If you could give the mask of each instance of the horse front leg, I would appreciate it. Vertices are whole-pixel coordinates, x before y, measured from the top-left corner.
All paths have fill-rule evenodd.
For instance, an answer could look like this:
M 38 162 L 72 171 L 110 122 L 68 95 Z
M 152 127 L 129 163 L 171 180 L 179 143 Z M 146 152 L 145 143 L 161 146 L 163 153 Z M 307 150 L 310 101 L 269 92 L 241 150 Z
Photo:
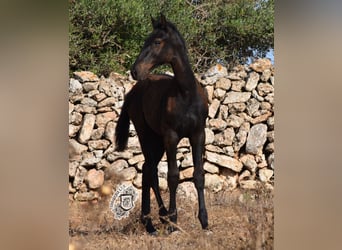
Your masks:
M 168 173 L 167 178 L 170 195 L 169 208 L 168 212 L 169 218 L 172 223 L 177 223 L 177 218 L 176 197 L 176 191 L 178 186 L 179 178 L 179 170 L 177 164 L 176 157 L 177 145 L 179 141 L 179 139 L 178 135 L 174 132 L 170 132 L 164 138 L 164 143 L 166 151 L 168 164 Z M 171 232 L 175 230 L 175 228 L 171 225 L 170 224 L 169 231 Z
M 206 208 L 205 204 L 204 191 L 204 181 L 203 156 L 204 150 L 205 134 L 204 130 L 190 138 L 190 143 L 192 147 L 192 152 L 194 167 L 194 175 L 193 173 L 194 182 L 198 195 L 198 200 L 199 210 L 198 217 L 200 221 L 201 225 L 203 229 L 207 229 L 208 225 L 208 217 Z
M 150 198 L 151 178 L 151 168 L 147 162 L 146 161 L 143 165 L 142 172 L 142 192 L 141 217 L 141 221 L 142 223 L 145 227 L 147 232 L 151 234 L 156 234 L 157 232 L 152 223 L 152 220 L 150 214 Z

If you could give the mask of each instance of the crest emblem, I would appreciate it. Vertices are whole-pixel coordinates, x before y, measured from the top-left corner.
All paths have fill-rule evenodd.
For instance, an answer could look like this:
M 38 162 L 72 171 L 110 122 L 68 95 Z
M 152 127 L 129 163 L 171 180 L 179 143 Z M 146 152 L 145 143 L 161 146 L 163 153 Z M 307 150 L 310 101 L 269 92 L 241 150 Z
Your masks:
M 122 185 L 121 184 L 113 195 L 110 202 L 110 209 L 114 214 L 114 218 L 120 220 L 124 218 L 128 217 L 130 210 L 134 209 L 135 203 L 136 199 L 137 201 L 138 195 L 137 190 L 132 186 Z

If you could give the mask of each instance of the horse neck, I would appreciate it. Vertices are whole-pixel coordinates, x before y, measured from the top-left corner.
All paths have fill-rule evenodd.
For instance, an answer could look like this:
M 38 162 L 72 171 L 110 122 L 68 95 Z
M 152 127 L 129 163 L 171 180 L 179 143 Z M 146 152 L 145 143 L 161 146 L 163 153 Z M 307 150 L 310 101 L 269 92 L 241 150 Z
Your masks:
M 181 91 L 184 95 L 192 95 L 197 92 L 196 91 L 196 80 L 190 64 L 186 55 L 179 55 L 180 53 L 174 57 L 174 59 L 172 63 L 171 63 L 177 84 L 178 84 Z

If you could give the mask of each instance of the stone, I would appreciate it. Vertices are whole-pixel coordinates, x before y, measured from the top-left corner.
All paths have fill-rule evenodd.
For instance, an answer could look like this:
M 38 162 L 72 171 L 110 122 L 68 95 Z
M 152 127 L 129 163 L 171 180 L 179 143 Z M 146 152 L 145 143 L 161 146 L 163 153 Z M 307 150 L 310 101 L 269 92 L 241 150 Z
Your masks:
M 266 69 L 262 72 L 261 79 L 260 77 L 261 81 L 266 82 L 269 80 L 272 74 L 272 71 L 270 69 Z
M 95 124 L 99 127 L 105 127 L 108 122 L 110 121 L 114 121 L 117 116 L 115 112 L 107 112 L 105 113 L 101 113 L 96 115 L 96 119 Z
M 100 170 L 93 169 L 89 170 L 86 176 L 85 181 L 90 189 L 96 189 L 102 186 L 104 182 L 104 172 L 101 170 Z
M 271 84 L 267 83 L 260 83 L 259 85 L 258 83 L 257 90 L 259 95 L 263 97 L 270 93 L 273 93 L 274 92 L 274 88 Z
M 246 142 L 248 134 L 250 129 L 250 125 L 249 122 L 244 122 L 239 128 L 239 130 L 234 139 L 233 144 L 234 151 L 236 151 L 238 152 Z
M 205 128 L 205 145 L 210 144 L 214 142 L 215 138 L 214 132 L 210 129 L 209 128 Z
M 89 71 L 78 71 L 80 72 L 75 72 L 73 73 L 74 77 L 78 79 L 81 82 L 94 82 L 99 81 L 99 78 L 93 73 Z
M 252 98 L 247 101 L 247 107 L 246 107 L 248 115 L 250 116 L 254 116 L 253 115 L 257 110 L 258 112 L 259 106 L 260 108 L 260 103 L 257 99 L 253 98 Z
M 245 87 L 246 83 L 246 82 L 242 80 L 238 80 L 236 81 L 232 81 L 232 83 L 231 90 L 234 91 L 241 92 L 242 88 Z
M 79 163 L 75 161 L 71 161 L 70 163 L 69 161 L 69 177 L 75 177 L 76 172 L 77 168 L 79 165 Z
M 251 175 L 250 171 L 246 170 L 245 170 L 239 175 L 238 180 L 240 184 L 241 181 L 253 179 L 251 177 Z
M 69 124 L 72 124 L 76 126 L 81 125 L 82 121 L 82 117 L 83 118 L 81 113 L 77 112 L 72 112 L 69 116 Z
M 268 93 L 264 99 L 266 99 L 264 100 L 270 103 L 272 105 L 274 105 L 274 93 L 269 93 L 269 95 Z
M 247 102 L 250 97 L 251 97 L 251 93 L 249 92 L 232 92 L 234 91 L 226 93 L 226 96 L 223 102 L 223 104 L 235 103 L 240 102 Z
M 179 184 L 177 190 L 177 197 L 180 197 L 184 199 L 188 200 L 192 202 L 196 202 L 197 200 L 198 194 L 197 196 L 197 191 L 193 182 L 187 181 L 186 181 Z
M 117 176 L 123 169 L 128 168 L 128 164 L 126 160 L 120 159 L 112 163 L 109 167 L 104 170 L 105 175 L 105 179 L 109 179 L 113 176 Z
M 137 173 L 137 174 L 133 181 L 133 185 L 137 188 L 142 188 L 142 175 L 141 173 Z
M 71 160 L 80 155 L 87 150 L 87 146 L 83 145 L 79 143 L 74 139 L 69 139 L 69 160 Z
M 83 83 L 83 88 L 85 92 L 88 92 L 88 96 L 89 96 L 89 92 L 96 90 L 97 90 L 98 84 L 98 82 L 87 82 Z
M 105 169 L 109 167 L 110 165 L 110 163 L 105 159 L 101 159 L 96 165 L 96 169 Z
M 97 106 L 98 108 L 107 106 L 111 106 L 116 105 L 114 104 L 118 101 L 113 97 L 109 97 L 103 100 L 100 103 L 99 102 Z
M 186 153 L 185 155 L 184 153 L 184 158 L 182 162 L 181 163 L 181 167 L 184 168 L 190 167 L 193 166 L 193 162 L 192 155 L 191 153 Z
M 190 167 L 188 168 L 187 168 L 183 170 L 180 171 L 180 175 L 179 176 L 180 180 L 182 180 L 189 179 L 193 177 L 194 167 Z
M 218 154 L 213 152 L 207 151 L 206 151 L 205 155 L 207 160 L 212 163 L 216 164 L 222 167 L 228 168 L 236 172 L 240 172 L 242 170 L 243 164 L 239 161 L 233 158 L 226 155 Z
M 274 142 L 274 130 L 270 131 L 268 131 L 267 134 L 267 140 L 270 142 Z
M 97 106 L 97 102 L 91 98 L 86 97 L 81 100 L 81 104 L 91 107 L 95 107 Z
M 215 118 L 215 116 L 220 106 L 220 102 L 219 100 L 215 98 L 215 100 L 214 98 L 209 107 L 208 117 L 209 116 L 211 118 Z
M 258 59 L 248 66 L 251 68 L 251 69 L 259 73 L 261 73 L 267 69 L 270 69 L 272 66 L 272 64 L 270 60 L 266 58 L 260 58 L 262 59 Z
M 75 103 L 78 103 L 83 99 L 85 95 L 82 93 L 73 93 L 69 92 L 69 101 L 75 105 L 77 104 Z M 74 109 L 75 111 L 75 106 Z
M 101 139 L 104 133 L 104 129 L 105 130 L 103 127 L 99 127 L 99 128 L 93 130 L 90 138 L 92 140 L 97 140 Z
M 97 112 L 95 107 L 90 106 L 83 104 L 77 104 L 74 109 L 76 110 L 74 111 L 84 114 L 96 114 Z
M 268 111 L 272 110 L 272 105 L 268 102 L 262 102 L 260 105 L 260 109 L 263 110 L 267 110 Z
M 208 84 L 210 85 L 214 83 L 219 79 L 228 75 L 227 68 L 223 66 L 220 64 L 216 64 L 216 65 L 212 67 L 205 73 L 203 77 L 204 78 L 204 82 L 207 86 Z
M 102 158 L 103 156 L 103 150 L 95 150 L 91 151 L 93 152 L 96 158 Z
M 73 78 L 70 78 L 69 83 L 69 92 L 74 93 L 80 93 L 82 90 L 82 84 L 77 80 Z
M 269 155 L 267 159 L 267 163 L 270 168 L 273 169 L 274 169 L 274 153 L 273 153 Z
M 158 168 L 158 176 L 166 179 L 167 178 L 168 168 L 168 163 L 165 161 L 161 161 L 160 163 L 159 161 Z
M 273 113 L 270 111 L 266 111 L 265 113 L 252 119 L 251 122 L 253 124 L 255 124 L 260 123 L 265 121 L 270 117 L 271 117 Z
M 215 193 L 221 191 L 223 186 L 224 180 L 224 179 L 219 177 L 219 176 L 215 174 L 211 174 L 207 173 L 205 175 L 205 188 L 207 188 L 211 191 Z
M 97 94 L 93 97 L 95 101 L 96 100 L 98 102 L 100 102 L 106 98 L 108 96 L 104 93 L 99 93 Z
M 271 76 L 269 79 L 269 80 L 274 87 L 275 82 L 273 81 L 275 81 L 274 76 Z
M 80 164 L 82 166 L 93 166 L 97 164 L 101 159 L 102 158 L 98 158 L 92 153 L 94 152 L 86 152 L 82 154 L 82 160 Z
M 68 187 L 69 195 L 71 192 L 71 194 L 76 192 L 77 191 L 76 188 L 75 189 L 69 181 Z
M 137 172 L 135 168 L 133 167 L 130 167 L 126 168 L 121 171 L 120 171 L 119 175 L 121 180 L 127 181 L 132 180 L 136 177 Z
M 83 182 L 85 177 L 87 173 L 87 169 L 83 168 L 85 167 L 79 166 L 76 171 L 73 183 L 73 188 L 74 186 L 77 190 L 80 187 Z
M 265 168 L 261 168 L 263 169 L 260 169 L 258 173 L 259 175 L 259 179 L 263 182 L 269 182 L 271 178 L 273 175 L 273 170 Z
M 227 126 L 227 124 L 224 120 L 220 119 L 210 119 L 209 122 L 209 126 L 212 130 L 217 131 L 223 131 Z
M 178 147 L 185 147 L 189 148 L 190 147 L 190 143 L 188 138 L 182 138 L 178 144 Z
M 227 119 L 229 114 L 228 110 L 228 106 L 224 105 L 221 105 L 219 109 L 219 113 L 217 118 L 224 120 L 226 120 Z
M 92 89 L 94 90 L 90 90 L 87 94 L 88 97 L 92 98 L 96 101 L 98 102 L 95 98 L 96 95 L 100 93 L 97 89 Z
M 258 94 L 257 90 L 253 89 L 255 90 L 251 90 L 253 91 L 251 92 L 253 97 L 259 101 L 259 102 L 263 102 L 265 99 L 261 96 Z
M 218 174 L 219 172 L 219 167 L 216 166 L 216 165 L 209 162 L 205 161 L 203 165 L 204 170 L 208 172 L 209 173 L 214 174 Z
M 215 135 L 215 144 L 222 147 L 227 146 L 228 146 L 232 145 L 234 137 L 235 137 L 235 133 L 233 128 L 227 128 L 222 132 Z
M 224 152 L 224 150 L 220 147 L 210 144 L 209 144 L 205 146 L 205 149 L 212 152 L 221 153 L 223 154 Z
M 68 105 L 69 104 L 68 110 L 68 114 L 70 115 L 74 109 L 74 107 L 75 105 L 69 101 Z
M 227 119 L 226 124 L 227 122 L 227 126 L 235 128 L 239 128 L 242 124 L 244 121 L 244 119 L 234 114 L 230 115 Z
M 233 81 L 236 80 L 234 81 L 241 80 L 241 76 L 236 72 L 230 72 L 227 77 L 229 79 Z
M 107 140 L 105 139 L 101 139 L 99 140 L 92 140 L 88 141 L 88 146 L 91 151 L 99 149 L 106 149 L 110 144 L 111 143 Z
M 68 130 L 69 134 L 68 132 L 69 137 L 75 137 L 75 135 L 76 137 L 78 130 L 79 132 L 80 126 L 72 125 L 74 124 L 69 124 L 69 128 Z
M 165 191 L 168 189 L 168 184 L 166 179 L 158 177 L 159 185 L 160 190 Z
M 268 153 L 273 153 L 274 151 L 274 143 L 268 143 L 265 148 L 265 151 Z
M 259 74 L 255 72 L 251 72 L 248 79 L 245 87 L 246 91 L 251 91 L 255 89 L 258 83 L 260 78 Z
M 107 123 L 105 130 L 105 138 L 111 142 L 112 143 L 116 142 L 115 141 L 115 130 L 116 126 L 114 122 L 112 121 L 111 121 Z
M 97 109 L 97 113 L 102 113 L 111 112 L 113 109 L 110 107 L 102 107 Z
M 266 142 L 267 130 L 267 125 L 263 124 L 257 124 L 252 126 L 249 132 L 246 143 L 246 153 L 255 154 L 253 155 L 257 154 L 262 151 L 262 148 L 265 142 Z
M 258 168 L 261 168 L 259 169 L 267 167 L 267 163 L 265 155 L 262 153 L 261 153 L 257 155 L 256 154 L 255 159 L 258 165 Z
M 254 155 L 247 154 L 242 156 L 241 155 L 240 160 L 246 169 L 250 171 L 251 173 L 255 173 L 258 165 L 257 164 L 255 160 Z
M 246 109 L 246 104 L 244 103 L 231 103 L 233 104 L 228 104 L 228 107 L 229 113 L 234 114 L 236 114 L 242 112 Z
M 143 154 L 140 154 L 136 155 L 129 159 L 128 160 L 129 165 L 133 166 L 134 165 L 135 165 L 140 162 L 142 162 L 146 159 L 144 159 L 144 155 Z
M 239 183 L 241 188 L 244 189 L 256 189 L 257 187 L 257 181 L 253 180 L 244 180 Z
M 223 153 L 229 156 L 234 158 L 236 155 L 233 147 L 232 146 L 228 146 L 223 148 Z
M 215 88 L 219 88 L 224 90 L 226 91 L 230 89 L 232 84 L 230 79 L 226 78 L 223 77 L 223 78 L 218 79 L 215 84 Z
M 230 175 L 226 176 L 226 179 L 225 179 L 223 187 L 228 190 L 231 191 L 237 188 L 238 182 L 238 175 L 236 174 L 231 176 Z
M 213 99 L 214 91 L 214 87 L 210 85 L 206 86 L 205 85 L 206 92 L 207 90 L 208 99 L 209 103 L 211 103 Z
M 83 118 L 83 123 L 78 137 L 78 141 L 82 143 L 88 143 L 86 142 L 90 139 L 91 135 L 95 122 L 95 115 L 91 114 L 85 114 Z
M 89 201 L 99 199 L 99 195 L 98 192 L 90 191 L 88 192 L 78 192 L 74 194 L 74 199 L 77 201 Z
M 272 116 L 267 119 L 267 124 L 270 130 L 274 130 L 274 116 Z
M 214 97 L 219 100 L 221 101 L 225 97 L 226 91 L 222 89 L 218 88 L 214 90 Z

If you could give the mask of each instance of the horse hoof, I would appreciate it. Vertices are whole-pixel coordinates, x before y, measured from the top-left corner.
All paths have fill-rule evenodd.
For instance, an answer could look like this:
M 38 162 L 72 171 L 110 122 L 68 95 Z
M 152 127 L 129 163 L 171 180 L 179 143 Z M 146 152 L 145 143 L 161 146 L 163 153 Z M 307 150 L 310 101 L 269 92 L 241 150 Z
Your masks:
M 149 232 L 149 235 L 154 236 L 158 236 L 158 232 L 156 230 L 152 232 Z
M 172 233 L 177 231 L 179 230 L 175 227 L 170 225 L 171 226 L 168 226 L 167 230 L 170 235 Z

